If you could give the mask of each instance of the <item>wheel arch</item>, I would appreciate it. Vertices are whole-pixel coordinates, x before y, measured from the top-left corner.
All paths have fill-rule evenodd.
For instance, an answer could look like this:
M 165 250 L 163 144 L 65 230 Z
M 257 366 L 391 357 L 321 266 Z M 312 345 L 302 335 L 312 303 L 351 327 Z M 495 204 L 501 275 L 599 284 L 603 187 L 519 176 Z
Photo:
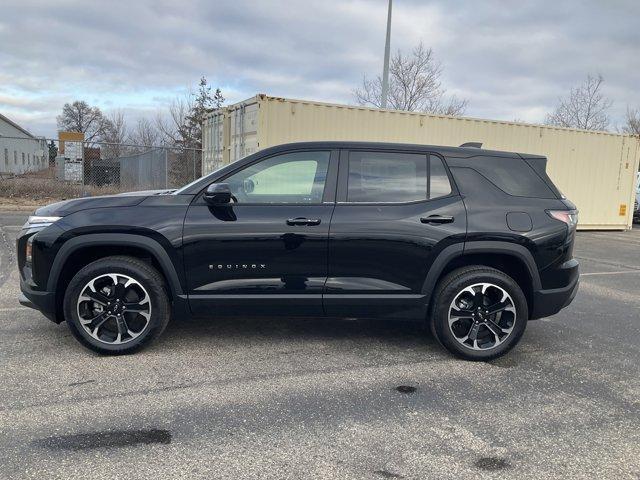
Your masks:
M 163 276 L 166 282 L 170 299 L 174 301 L 183 297 L 183 288 L 174 264 L 166 251 L 156 240 L 136 234 L 119 234 L 104 233 L 100 234 L 89 234 L 76 237 L 65 242 L 58 252 L 52 265 L 47 284 L 47 290 L 55 293 L 56 312 L 61 312 L 62 301 L 65 289 L 60 287 L 70 280 L 80 268 L 93 261 L 106 257 L 116 255 L 127 255 L 147 261 Z M 55 315 L 58 319 L 62 320 L 63 316 Z
M 541 288 L 541 282 L 537 266 L 531 253 L 524 246 L 500 241 L 479 241 L 453 245 L 444 249 L 433 262 L 423 286 L 423 294 L 425 295 L 428 311 L 431 307 L 432 295 L 440 279 L 450 272 L 461 267 L 473 265 L 481 265 L 495 268 L 512 277 L 520 286 L 527 300 L 529 314 L 533 306 L 533 292 Z

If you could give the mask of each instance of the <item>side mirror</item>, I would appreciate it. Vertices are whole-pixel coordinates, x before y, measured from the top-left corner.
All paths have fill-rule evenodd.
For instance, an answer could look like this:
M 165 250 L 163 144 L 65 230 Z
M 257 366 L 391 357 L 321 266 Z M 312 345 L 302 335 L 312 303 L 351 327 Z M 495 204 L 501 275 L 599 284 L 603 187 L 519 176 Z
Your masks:
M 207 187 L 203 197 L 207 204 L 214 206 L 221 206 L 228 205 L 231 201 L 232 195 L 231 190 L 229 184 L 223 183 L 213 183 Z

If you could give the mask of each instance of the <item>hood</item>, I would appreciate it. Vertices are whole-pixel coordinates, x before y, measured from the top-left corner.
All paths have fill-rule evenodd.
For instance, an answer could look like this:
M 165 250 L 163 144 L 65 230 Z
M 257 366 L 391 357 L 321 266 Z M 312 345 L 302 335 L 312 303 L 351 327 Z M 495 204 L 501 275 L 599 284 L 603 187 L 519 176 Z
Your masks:
M 51 204 L 40 208 L 35 211 L 35 215 L 44 216 L 65 216 L 82 210 L 98 208 L 113 207 L 128 207 L 137 205 L 150 196 L 171 193 L 173 190 L 153 190 L 133 192 L 128 192 L 114 195 L 90 197 L 77 198 Z

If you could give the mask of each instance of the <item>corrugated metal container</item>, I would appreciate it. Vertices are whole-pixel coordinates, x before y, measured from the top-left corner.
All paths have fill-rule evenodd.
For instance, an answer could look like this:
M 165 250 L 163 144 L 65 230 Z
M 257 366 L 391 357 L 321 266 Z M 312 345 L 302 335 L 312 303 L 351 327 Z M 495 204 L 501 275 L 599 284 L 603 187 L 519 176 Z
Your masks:
M 204 158 L 204 173 L 208 173 L 223 165 L 267 147 L 290 142 L 332 140 L 371 141 L 456 146 L 466 142 L 482 142 L 483 148 L 506 151 L 544 155 L 548 158 L 547 172 L 556 184 L 580 209 L 580 229 L 631 229 L 635 178 L 640 158 L 640 140 L 632 136 L 518 123 L 434 115 L 331 104 L 258 95 L 250 99 L 218 110 L 205 119 L 203 136 Z

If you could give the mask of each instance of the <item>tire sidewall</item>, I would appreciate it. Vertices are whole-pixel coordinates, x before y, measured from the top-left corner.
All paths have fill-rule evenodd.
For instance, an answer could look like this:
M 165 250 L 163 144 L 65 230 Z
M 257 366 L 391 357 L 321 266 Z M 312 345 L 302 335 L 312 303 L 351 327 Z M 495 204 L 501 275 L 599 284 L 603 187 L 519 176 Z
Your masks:
M 85 346 L 97 352 L 114 355 L 130 353 L 138 350 L 160 334 L 164 329 L 168 321 L 169 311 L 167 296 L 162 284 L 158 279 L 158 273 L 141 262 L 128 261 L 124 259 L 103 259 L 92 263 L 84 267 L 74 276 L 66 290 L 63 305 L 65 318 L 72 334 Z M 77 300 L 85 286 L 91 279 L 110 273 L 127 275 L 141 284 L 148 293 L 151 305 L 151 317 L 144 331 L 139 336 L 127 343 L 113 345 L 98 341 L 88 333 L 81 324 L 77 312 Z
M 512 278 L 501 272 L 490 268 L 479 268 L 455 273 L 445 278 L 439 287 L 437 292 L 431 317 L 432 331 L 441 344 L 451 352 L 464 359 L 481 361 L 493 359 L 505 354 L 517 344 L 525 331 L 528 318 L 528 308 L 526 298 L 518 285 Z M 516 320 L 513 331 L 507 340 L 495 348 L 484 350 L 474 350 L 465 347 L 456 340 L 449 327 L 448 320 L 450 306 L 455 297 L 466 287 L 478 283 L 492 283 L 502 288 L 512 297 L 516 310 Z

